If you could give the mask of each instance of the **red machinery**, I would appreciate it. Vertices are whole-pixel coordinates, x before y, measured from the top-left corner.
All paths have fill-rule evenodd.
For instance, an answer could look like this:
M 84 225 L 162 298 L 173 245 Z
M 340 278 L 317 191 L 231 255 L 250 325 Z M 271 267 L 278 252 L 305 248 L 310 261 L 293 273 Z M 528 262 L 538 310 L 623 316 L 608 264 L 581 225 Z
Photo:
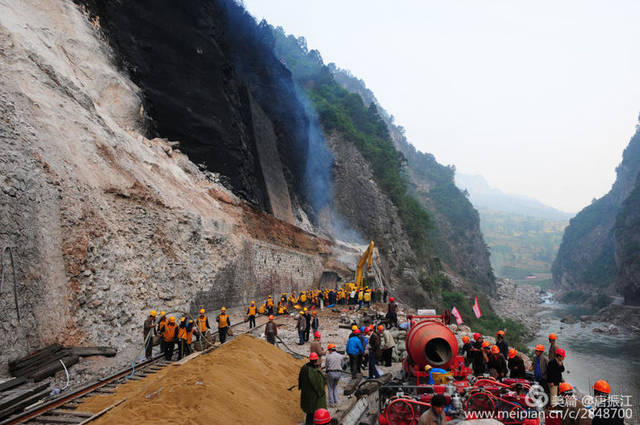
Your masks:
M 410 316 L 410 328 L 407 334 L 405 343 L 408 356 L 404 362 L 403 367 L 408 374 L 414 376 L 422 376 L 425 366 L 429 365 L 433 367 L 445 369 L 452 369 L 456 363 L 456 359 L 458 351 L 458 345 L 457 340 L 454 334 L 444 323 L 443 316 L 437 315 Z

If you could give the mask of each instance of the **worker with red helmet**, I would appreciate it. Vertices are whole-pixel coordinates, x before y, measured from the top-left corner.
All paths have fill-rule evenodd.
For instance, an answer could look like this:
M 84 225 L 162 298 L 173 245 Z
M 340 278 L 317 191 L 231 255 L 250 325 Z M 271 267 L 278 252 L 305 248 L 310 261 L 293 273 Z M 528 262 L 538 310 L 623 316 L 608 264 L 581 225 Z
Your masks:
M 268 317 L 268 321 L 265 326 L 265 337 L 267 341 L 273 345 L 275 345 L 275 341 L 277 336 L 277 326 L 274 321 L 274 317 L 273 315 L 269 315 Z
M 301 392 L 301 400 L 300 402 L 301 408 L 306 415 L 305 425 L 313 425 L 313 418 L 316 410 L 327 407 L 325 389 L 325 379 L 320 369 L 320 363 L 319 356 L 313 352 L 309 356 L 309 360 L 300 370 L 298 380 L 298 388 Z
M 618 403 L 611 399 L 611 388 L 608 382 L 604 380 L 599 380 L 594 383 L 593 389 L 596 402 L 597 404 L 593 414 L 592 425 L 623 425 L 625 417 L 625 409 L 622 409 Z
M 470 351 L 471 355 L 471 361 L 473 370 L 475 376 L 482 376 L 486 371 L 484 355 L 482 346 L 484 342 L 481 334 L 476 332 L 473 336 L 474 338 L 474 343 L 473 343 Z
M 346 347 L 346 351 L 349 357 L 352 379 L 356 379 L 358 374 L 360 370 L 362 358 L 364 353 L 364 346 L 360 338 L 360 330 L 356 328 L 352 333 L 349 338 Z
M 338 401 L 338 383 L 342 374 L 342 367 L 344 356 L 336 351 L 336 345 L 332 343 L 327 346 L 328 353 L 325 360 L 325 369 L 327 378 L 328 396 L 328 403 L 329 407 L 333 407 L 337 405 Z
M 487 367 L 490 375 L 491 376 L 497 379 L 500 379 L 506 376 L 508 370 L 506 360 L 500 351 L 500 349 L 497 345 L 493 345 L 490 349 L 491 353 L 488 357 Z
M 319 409 L 314 413 L 313 420 L 313 424 L 316 425 L 321 425 L 328 424 L 332 423 L 332 419 L 329 411 L 325 409 Z
M 321 338 L 321 333 L 317 331 L 315 331 L 313 337 L 314 335 L 314 340 L 311 342 L 309 347 L 310 349 L 310 353 L 314 353 L 315 352 L 320 358 L 325 355 L 325 351 L 323 349 L 320 342 Z
M 563 380 L 562 373 L 565 369 L 563 363 L 564 359 L 566 356 L 565 350 L 557 347 L 554 359 L 549 360 L 547 367 L 547 383 L 548 383 L 551 400 L 551 405 L 552 407 L 557 405 L 558 387 Z
M 554 359 L 556 354 L 557 347 L 556 342 L 557 344 L 557 335 L 554 333 L 550 333 L 548 337 L 549 342 L 548 359 L 550 361 Z
M 387 318 L 389 325 L 389 327 L 394 327 L 392 326 L 398 327 L 398 319 L 397 317 L 398 305 L 395 301 L 395 297 L 390 297 L 389 300 L 388 307 Z
M 521 379 L 525 378 L 525 367 L 523 359 L 517 353 L 516 349 L 510 348 L 508 354 L 508 361 L 509 377 L 516 379 Z

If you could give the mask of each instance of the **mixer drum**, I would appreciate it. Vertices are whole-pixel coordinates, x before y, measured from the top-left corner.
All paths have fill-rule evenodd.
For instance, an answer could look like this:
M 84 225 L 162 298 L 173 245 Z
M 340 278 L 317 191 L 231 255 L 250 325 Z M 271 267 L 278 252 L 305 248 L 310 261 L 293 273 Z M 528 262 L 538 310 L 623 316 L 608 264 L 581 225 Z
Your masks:
M 453 366 L 458 350 L 458 345 L 457 340 L 453 332 L 443 324 L 439 322 L 424 320 L 412 326 L 407 335 L 406 342 L 406 348 L 410 359 L 419 369 L 423 369 L 427 364 L 439 368 L 448 369 Z

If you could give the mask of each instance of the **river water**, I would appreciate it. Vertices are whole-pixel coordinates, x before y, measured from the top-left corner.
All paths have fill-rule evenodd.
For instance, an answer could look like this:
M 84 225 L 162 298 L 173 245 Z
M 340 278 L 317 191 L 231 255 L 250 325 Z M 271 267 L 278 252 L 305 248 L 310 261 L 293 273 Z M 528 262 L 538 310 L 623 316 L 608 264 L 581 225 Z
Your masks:
M 567 324 L 560 321 L 564 317 L 571 315 L 578 318 L 582 315 L 592 314 L 595 312 L 582 307 L 552 302 L 549 297 L 545 297 L 545 303 L 542 310 L 538 314 L 541 324 L 541 328 L 537 336 L 528 344 L 532 347 L 537 344 L 542 344 L 548 347 L 548 333 L 556 333 L 558 337 L 558 347 L 566 349 L 566 354 L 564 379 L 582 392 L 588 394 L 595 380 L 604 379 L 610 383 L 613 394 L 630 395 L 632 405 L 637 415 L 640 402 L 640 338 L 636 335 L 625 333 L 617 335 L 611 335 L 596 333 L 591 330 L 597 327 L 605 327 L 609 325 L 599 322 Z

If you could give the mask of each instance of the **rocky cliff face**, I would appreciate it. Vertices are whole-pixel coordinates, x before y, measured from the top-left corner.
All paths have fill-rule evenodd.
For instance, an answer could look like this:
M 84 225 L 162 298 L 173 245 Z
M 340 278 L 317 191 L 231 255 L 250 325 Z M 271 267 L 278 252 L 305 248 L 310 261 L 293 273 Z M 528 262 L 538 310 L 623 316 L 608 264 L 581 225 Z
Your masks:
M 640 172 L 640 132 L 637 130 L 624 152 L 622 161 L 616 170 L 617 177 L 610 192 L 584 209 L 573 218 L 565 231 L 561 245 L 552 268 L 554 285 L 563 289 L 586 288 L 599 288 L 603 291 L 612 292 L 616 289 L 625 296 L 625 301 L 629 303 L 638 303 L 637 281 L 634 277 L 637 269 L 637 256 L 640 250 L 636 243 L 637 231 L 637 207 L 638 176 Z
M 411 193 L 431 215 L 434 224 L 429 234 L 434 255 L 444 262 L 448 269 L 464 278 L 469 286 L 479 285 L 486 293 L 495 294 L 495 279 L 491 266 L 489 252 L 481 233 L 478 213 L 466 197 L 454 184 L 455 168 L 440 165 L 433 155 L 417 151 L 407 140 L 401 127 L 395 125 L 392 118 L 379 104 L 373 93 L 366 87 L 365 83 L 349 73 L 330 64 L 330 68 L 336 80 L 346 89 L 361 96 L 366 105 L 375 104 L 383 117 L 396 148 L 403 154 L 407 161 L 406 167 L 412 187 Z
M 0 363 L 48 343 L 111 345 L 120 349 L 115 366 L 134 358 L 142 344 L 140 326 L 150 308 L 163 309 L 176 314 L 193 313 L 202 306 L 212 311 L 223 305 L 240 305 L 270 293 L 311 286 L 325 270 L 345 271 L 341 258 L 351 265 L 357 253 L 307 232 L 254 206 L 273 196 L 263 188 L 270 183 L 264 176 L 275 171 L 261 168 L 259 158 L 274 156 L 273 143 L 260 153 L 250 146 L 255 133 L 273 139 L 281 130 L 251 103 L 249 92 L 243 99 L 239 84 L 224 77 L 224 63 L 212 71 L 212 80 L 220 83 L 205 96 L 194 87 L 181 87 L 192 94 L 191 103 L 176 103 L 163 85 L 138 87 L 118 66 L 117 56 L 100 35 L 98 22 L 69 1 L 27 1 L 0 3 L 0 73 L 10 77 L 0 79 L 0 249 L 10 245 L 14 253 L 20 322 L 11 293 L 11 268 L 4 263 L 5 284 L 0 297 L 1 328 L 5 337 Z M 173 138 L 184 137 L 195 152 L 210 143 L 205 156 L 235 177 L 234 186 L 243 197 L 256 202 L 248 203 L 220 183 L 220 175 L 198 168 L 192 159 L 163 139 L 146 137 L 149 118 L 155 121 L 153 132 Z M 203 101 L 209 113 L 199 121 L 197 101 Z M 129 40 L 143 50 L 154 50 L 157 46 Z M 149 65 L 148 73 L 156 75 L 167 71 Z M 282 186 L 282 176 L 270 176 L 276 186 Z M 164 128 L 163 118 L 174 122 L 174 127 Z M 196 59 L 198 45 L 190 45 Z M 211 41 L 207 49 L 217 49 Z

